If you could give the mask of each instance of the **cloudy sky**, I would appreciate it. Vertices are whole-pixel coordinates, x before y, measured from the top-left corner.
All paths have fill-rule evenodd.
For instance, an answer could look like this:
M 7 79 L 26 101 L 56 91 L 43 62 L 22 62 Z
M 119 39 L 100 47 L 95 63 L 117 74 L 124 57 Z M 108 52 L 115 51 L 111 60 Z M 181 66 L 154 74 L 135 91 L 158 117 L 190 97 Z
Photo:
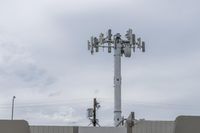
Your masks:
M 101 104 L 98 114 L 100 125 L 112 125 L 113 121 L 113 54 L 101 51 L 92 56 L 87 49 L 87 40 L 92 35 L 97 35 L 102 32 L 106 32 L 110 27 L 114 33 L 120 32 L 123 36 L 128 28 L 132 28 L 134 32 L 137 36 L 141 36 L 147 43 L 146 53 L 142 53 L 138 51 L 130 58 L 122 58 L 122 92 L 123 114 L 126 118 L 130 112 L 134 110 L 137 119 L 164 120 L 173 120 L 179 115 L 200 115 L 200 76 L 200 11 L 199 7 L 200 3 L 198 0 L 83 0 L 0 0 L 0 119 L 10 119 L 11 113 L 11 104 L 12 96 L 16 96 L 14 119 L 27 119 L 31 125 L 80 125 L 87 126 L 89 122 L 86 117 L 86 109 L 92 106 L 92 98 L 96 97 Z

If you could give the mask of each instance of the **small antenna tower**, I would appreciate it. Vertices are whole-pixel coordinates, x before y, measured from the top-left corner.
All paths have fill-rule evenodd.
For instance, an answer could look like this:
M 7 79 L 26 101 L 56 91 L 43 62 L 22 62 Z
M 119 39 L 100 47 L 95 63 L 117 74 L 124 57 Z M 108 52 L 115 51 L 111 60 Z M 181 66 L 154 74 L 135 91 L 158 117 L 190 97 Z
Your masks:
M 101 126 L 99 125 L 99 121 L 96 117 L 97 113 L 97 111 L 100 107 L 100 103 L 97 102 L 96 98 L 94 98 L 93 101 L 93 108 L 88 108 L 87 111 L 87 115 L 88 119 L 92 122 L 88 125 L 92 125 L 91 124 L 95 127 L 97 126 L 95 125 Z
M 131 57 L 131 51 L 135 52 L 136 48 L 140 49 L 143 52 L 145 52 L 145 42 L 142 41 L 141 38 L 136 38 L 135 34 L 132 33 L 132 29 L 129 29 L 125 35 L 126 39 L 122 39 L 120 33 L 118 33 L 113 36 L 112 37 L 111 29 L 109 29 L 107 33 L 107 36 L 103 36 L 105 35 L 101 33 L 98 38 L 92 36 L 90 40 L 89 42 L 88 40 L 88 50 L 90 50 L 92 55 L 94 52 L 98 52 L 100 47 L 102 48 L 106 48 L 108 49 L 108 53 L 111 53 L 113 48 L 114 52 L 114 125 L 117 126 L 120 124 L 118 123 L 122 123 L 123 119 L 121 115 L 122 111 L 121 110 L 121 56 L 130 57 Z

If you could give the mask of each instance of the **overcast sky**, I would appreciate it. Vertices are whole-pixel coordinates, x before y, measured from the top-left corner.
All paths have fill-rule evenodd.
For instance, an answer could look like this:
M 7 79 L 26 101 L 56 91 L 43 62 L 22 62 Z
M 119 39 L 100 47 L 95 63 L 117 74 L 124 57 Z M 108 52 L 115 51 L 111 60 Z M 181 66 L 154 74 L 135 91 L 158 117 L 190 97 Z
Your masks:
M 135 34 L 143 38 L 146 42 L 146 53 L 142 53 L 138 51 L 130 58 L 122 58 L 122 92 L 123 114 L 126 118 L 130 112 L 135 111 L 137 120 L 143 118 L 153 120 L 173 120 L 179 115 L 200 115 L 200 60 L 200 1 L 196 0 L 0 0 L 0 119 L 10 119 L 11 113 L 11 104 L 12 96 L 16 96 L 16 104 L 14 118 L 28 120 L 31 125 L 80 125 L 87 126 L 89 122 L 86 117 L 86 109 L 92 106 L 92 98 L 96 97 L 101 104 L 101 107 L 98 113 L 100 125 L 112 125 L 113 121 L 113 55 L 101 50 L 93 55 L 87 50 L 87 40 L 93 35 L 97 35 L 102 32 L 105 33 L 110 27 L 114 33 L 125 34 L 128 28 L 132 28 Z

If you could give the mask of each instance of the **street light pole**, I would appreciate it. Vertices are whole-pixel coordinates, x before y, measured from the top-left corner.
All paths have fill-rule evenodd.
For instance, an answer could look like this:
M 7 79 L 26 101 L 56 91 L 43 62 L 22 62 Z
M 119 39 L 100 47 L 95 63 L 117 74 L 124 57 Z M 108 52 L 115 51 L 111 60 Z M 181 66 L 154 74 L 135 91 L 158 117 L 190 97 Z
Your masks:
M 14 112 L 14 102 L 16 98 L 17 97 L 13 96 L 12 101 L 12 109 L 11 120 L 13 120 Z

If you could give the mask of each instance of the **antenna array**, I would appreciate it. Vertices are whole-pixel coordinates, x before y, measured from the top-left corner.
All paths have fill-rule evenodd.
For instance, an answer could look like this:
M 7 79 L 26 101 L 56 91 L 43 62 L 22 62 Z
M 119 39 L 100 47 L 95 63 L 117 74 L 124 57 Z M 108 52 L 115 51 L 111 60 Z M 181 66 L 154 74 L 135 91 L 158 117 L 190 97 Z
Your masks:
M 90 50 L 92 55 L 95 52 L 99 52 L 99 48 L 106 48 L 108 49 L 108 53 L 110 53 L 112 52 L 112 48 L 115 49 L 116 49 L 117 45 L 115 44 L 119 43 L 121 46 L 120 45 L 121 50 L 121 54 L 125 56 L 126 57 L 131 57 L 131 48 L 134 53 L 137 47 L 139 49 L 143 52 L 145 52 L 145 42 L 141 40 L 141 38 L 140 37 L 136 39 L 136 35 L 132 33 L 132 29 L 129 29 L 125 35 L 126 39 L 121 39 L 121 35 L 118 33 L 113 36 L 111 32 L 111 29 L 109 29 L 107 33 L 107 37 L 106 35 L 105 37 L 103 33 L 100 34 L 98 38 L 93 36 L 88 41 L 88 50 Z

